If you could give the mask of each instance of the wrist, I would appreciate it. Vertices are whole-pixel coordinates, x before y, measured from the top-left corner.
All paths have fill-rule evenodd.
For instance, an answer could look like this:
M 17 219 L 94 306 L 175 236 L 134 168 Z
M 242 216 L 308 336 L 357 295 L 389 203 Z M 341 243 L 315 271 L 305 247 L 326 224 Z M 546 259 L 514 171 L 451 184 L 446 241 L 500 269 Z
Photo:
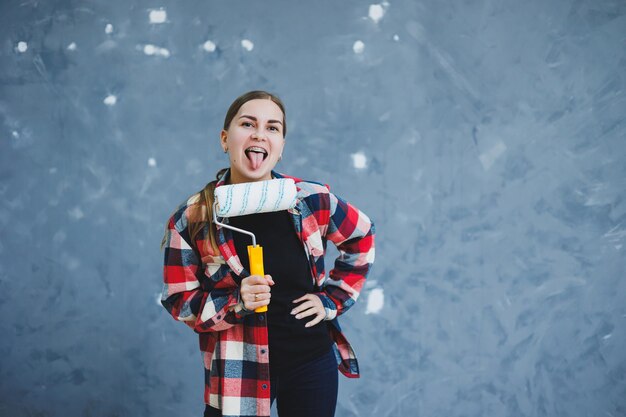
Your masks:
M 325 311 L 325 315 L 324 320 L 327 321 L 333 320 L 337 315 L 337 309 L 335 304 L 330 297 L 323 292 L 315 293 L 315 294 L 321 301 Z

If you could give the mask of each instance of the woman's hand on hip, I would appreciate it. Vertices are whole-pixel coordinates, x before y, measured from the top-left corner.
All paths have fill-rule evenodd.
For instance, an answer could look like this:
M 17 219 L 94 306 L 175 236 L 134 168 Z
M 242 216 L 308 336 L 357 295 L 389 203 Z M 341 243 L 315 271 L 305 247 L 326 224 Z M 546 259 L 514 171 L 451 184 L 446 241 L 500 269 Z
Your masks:
M 293 301 L 293 303 L 302 303 L 292 309 L 291 314 L 295 316 L 299 320 L 307 317 L 314 316 L 313 320 L 308 321 L 305 325 L 305 327 L 312 327 L 326 318 L 326 311 L 319 297 L 314 294 L 307 294 Z
M 241 281 L 240 290 L 240 296 L 246 310 L 254 310 L 257 308 L 268 305 L 270 303 L 271 293 L 271 286 L 275 284 L 270 275 L 266 275 L 263 277 L 256 275 L 251 275 Z

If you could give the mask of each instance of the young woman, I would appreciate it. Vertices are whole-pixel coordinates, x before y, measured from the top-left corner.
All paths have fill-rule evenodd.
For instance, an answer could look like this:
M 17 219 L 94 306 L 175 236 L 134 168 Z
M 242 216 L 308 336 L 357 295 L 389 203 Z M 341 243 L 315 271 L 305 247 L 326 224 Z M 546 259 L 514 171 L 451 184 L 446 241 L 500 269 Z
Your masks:
M 353 206 L 330 192 L 328 186 L 294 178 L 298 192 L 296 208 L 290 210 L 228 218 L 231 225 L 253 232 L 263 245 L 265 276 L 250 276 L 246 246 L 250 244 L 249 237 L 212 224 L 213 190 L 221 185 L 260 181 L 287 177 L 272 170 L 282 156 L 287 128 L 284 106 L 278 97 L 263 91 L 251 91 L 236 99 L 227 112 L 221 134 L 221 146 L 228 155 L 231 167 L 218 172 L 216 180 L 181 204 L 169 220 L 162 244 L 165 248 L 164 285 L 161 303 L 175 319 L 183 322 L 198 333 L 205 367 L 205 416 L 269 416 L 271 403 L 276 399 L 279 417 L 333 417 L 337 398 L 337 370 L 350 377 L 359 377 L 358 365 L 353 351 L 340 329 L 337 318 L 354 304 L 374 260 L 374 226 L 366 215 Z M 336 245 L 340 254 L 327 277 L 324 267 L 324 256 L 327 240 Z M 266 313 L 254 313 L 259 306 L 269 306 Z

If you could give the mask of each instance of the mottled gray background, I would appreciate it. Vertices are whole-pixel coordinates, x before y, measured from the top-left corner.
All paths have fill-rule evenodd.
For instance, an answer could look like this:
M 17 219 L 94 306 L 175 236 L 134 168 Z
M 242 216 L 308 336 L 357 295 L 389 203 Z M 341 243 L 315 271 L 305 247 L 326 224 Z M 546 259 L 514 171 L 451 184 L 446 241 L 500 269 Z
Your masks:
M 200 416 L 202 411 L 202 367 L 195 334 L 169 317 L 158 302 L 162 279 L 162 256 L 159 245 L 167 216 L 189 195 L 204 186 L 226 162 L 217 141 L 226 108 L 237 95 L 257 87 L 276 92 L 285 100 L 290 131 L 280 172 L 325 182 L 376 220 L 378 235 L 377 262 L 359 302 L 341 321 L 361 361 L 362 379 L 341 379 L 337 416 L 568 416 L 618 417 L 626 415 L 626 10 L 624 0 L 405 0 L 375 4 L 357 1 L 103 1 L 1 1 L 0 12 L 0 416 Z

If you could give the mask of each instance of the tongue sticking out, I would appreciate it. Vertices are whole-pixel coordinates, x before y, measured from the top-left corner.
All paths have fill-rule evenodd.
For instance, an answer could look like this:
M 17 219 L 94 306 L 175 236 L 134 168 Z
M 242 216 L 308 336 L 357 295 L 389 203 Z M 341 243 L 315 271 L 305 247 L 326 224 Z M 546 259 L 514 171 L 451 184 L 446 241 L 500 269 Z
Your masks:
M 253 169 L 255 170 L 259 168 L 262 163 L 264 159 L 264 154 L 262 153 L 250 151 L 251 152 L 247 152 L 248 159 L 250 160 L 252 168 Z

